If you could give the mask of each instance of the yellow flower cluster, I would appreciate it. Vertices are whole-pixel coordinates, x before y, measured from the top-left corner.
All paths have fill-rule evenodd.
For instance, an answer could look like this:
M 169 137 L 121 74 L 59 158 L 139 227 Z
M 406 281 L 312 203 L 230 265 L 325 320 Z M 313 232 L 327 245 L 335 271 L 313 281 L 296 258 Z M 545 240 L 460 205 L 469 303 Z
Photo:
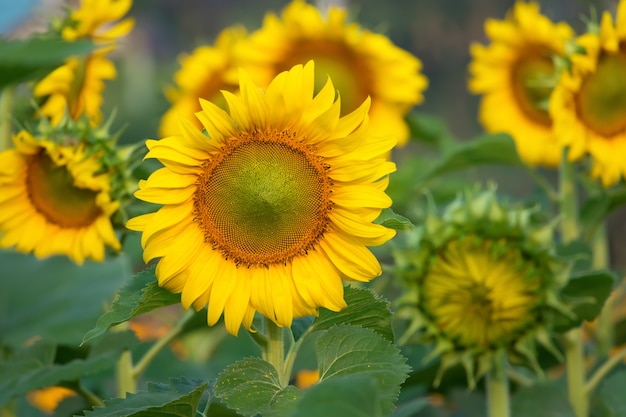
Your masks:
M 554 23 L 541 14 L 537 3 L 518 1 L 505 20 L 488 19 L 485 24 L 485 30 L 492 43 L 487 46 L 476 44 L 471 45 L 472 60 L 470 67 L 469 91 L 483 95 L 480 108 L 480 119 L 487 131 L 508 133 L 513 137 L 520 157 L 530 165 L 558 166 L 565 147 L 570 162 L 589 156 L 592 162 L 591 176 L 601 179 L 603 186 L 609 186 L 619 182 L 626 172 L 626 99 L 626 0 L 619 3 L 615 22 L 608 11 L 603 14 L 600 24 L 590 24 L 588 32 L 576 38 L 568 23 Z

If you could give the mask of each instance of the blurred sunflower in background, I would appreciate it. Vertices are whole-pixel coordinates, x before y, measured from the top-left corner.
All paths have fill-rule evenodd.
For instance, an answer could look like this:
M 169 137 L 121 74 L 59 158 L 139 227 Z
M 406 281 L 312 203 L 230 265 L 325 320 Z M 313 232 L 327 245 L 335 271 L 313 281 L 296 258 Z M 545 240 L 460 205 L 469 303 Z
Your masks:
M 565 57 L 567 44 L 574 37 L 574 32 L 566 22 L 554 23 L 540 12 L 539 4 L 517 1 L 505 20 L 488 19 L 485 24 L 485 32 L 491 43 L 487 46 L 473 43 L 470 48 L 471 55 L 469 89 L 473 93 L 482 95 L 479 111 L 480 122 L 488 132 L 510 134 L 514 140 L 520 157 L 530 165 L 558 166 L 561 158 L 562 146 L 553 133 L 552 122 L 548 109 L 549 99 L 559 72 L 554 57 Z
M 238 70 L 233 55 L 235 44 L 246 36 L 246 29 L 242 26 L 228 28 L 221 32 L 216 41 L 214 46 L 201 46 L 197 48 L 189 55 L 183 55 L 180 59 L 181 68 L 174 76 L 176 87 L 169 87 L 166 91 L 166 95 L 172 106 L 163 116 L 160 123 L 159 132 L 160 136 L 168 136 L 181 133 L 179 130 L 178 117 L 185 117 L 200 129 L 203 127 L 195 116 L 195 112 L 200 111 L 199 97 L 217 104 L 222 108 L 226 110 L 226 104 L 222 97 L 221 90 L 236 92 L 238 88 Z
M 97 127 L 102 121 L 101 106 L 105 80 L 115 79 L 116 75 L 115 65 L 106 56 L 115 49 L 117 39 L 129 33 L 135 22 L 131 17 L 118 21 L 124 17 L 132 5 L 132 0 L 82 0 L 79 8 L 72 11 L 59 30 L 61 38 L 69 42 L 85 39 L 91 41 L 96 45 L 96 49 L 86 56 L 68 58 L 65 64 L 59 67 L 37 83 L 34 88 L 34 97 L 43 97 L 44 101 L 39 110 L 41 114 L 49 118 L 54 125 L 59 124 L 66 114 L 75 121 L 83 114 L 87 115 L 92 125 Z
M 577 38 L 577 53 L 570 55 L 571 67 L 568 71 L 564 71 L 555 89 L 550 105 L 551 114 L 554 120 L 556 134 L 565 146 L 569 147 L 569 159 L 577 160 L 587 153 L 591 155 L 593 162 L 591 176 L 601 179 L 603 186 L 615 185 L 626 173 L 626 94 L 626 1 L 619 1 L 615 23 L 609 12 L 604 12 L 599 27 L 595 24 L 590 32 Z
M 403 118 L 411 108 L 423 101 L 422 93 L 428 85 L 427 79 L 421 72 L 422 64 L 418 58 L 394 45 L 386 36 L 363 29 L 358 23 L 348 21 L 348 11 L 332 5 L 324 15 L 314 6 L 300 0 L 295 0 L 286 6 L 279 17 L 272 13 L 267 14 L 261 28 L 237 45 L 237 57 L 240 65 L 250 73 L 256 83 L 264 88 L 279 73 L 297 64 L 303 64 L 312 59 L 316 62 L 315 89 L 319 92 L 329 75 L 341 96 L 341 113 L 345 115 L 357 109 L 367 97 L 371 97 L 370 122 L 371 136 L 390 136 L 397 137 L 399 145 L 405 144 L 409 137 L 409 130 Z
M 135 197 L 145 201 L 163 205 L 158 211 L 130 219 L 126 227 L 142 232 L 145 262 L 159 257 L 156 273 L 160 285 L 174 293 L 182 293 L 181 302 L 186 309 L 193 305 L 198 310 L 208 305 L 208 323 L 213 326 L 223 313 L 226 329 L 236 335 L 241 325 L 249 329 L 256 311 L 281 326 L 290 326 L 294 317 L 316 314 L 317 306 L 337 311 L 345 307 L 342 278 L 366 282 L 381 274 L 380 264 L 367 247 L 382 244 L 395 235 L 395 231 L 372 223 L 391 202 L 384 191 L 395 165 L 384 158 L 397 142 L 392 138 L 374 138 L 368 131 L 369 99 L 345 117 L 340 117 L 341 102 L 330 79 L 315 96 L 313 61 L 279 74 L 264 90 L 259 89 L 244 70 L 240 72 L 240 94 L 223 93 L 230 113 L 203 99 L 197 116 L 206 131 L 206 135 L 185 119 L 180 119 L 181 135 L 147 141 L 148 158 L 157 158 L 165 165 L 140 184 Z
M 13 137 L 15 147 L 0 153 L 0 248 L 14 247 L 22 253 L 32 253 L 39 258 L 55 255 L 65 255 L 80 265 L 88 258 L 97 261 L 103 261 L 105 257 L 105 245 L 117 251 L 121 249 L 121 245 L 114 232 L 110 217 L 119 209 L 119 201 L 111 199 L 112 182 L 110 174 L 104 167 L 100 159 L 101 154 L 95 153 L 71 126 L 68 130 L 63 124 L 46 134 L 36 137 L 24 129 Z
M 397 263 L 403 271 L 408 291 L 399 301 L 399 315 L 408 318 L 411 323 L 402 339 L 401 344 L 412 340 L 435 345 L 429 359 L 441 355 L 441 367 L 434 384 L 438 384 L 445 370 L 459 364 L 465 368 L 470 387 L 475 386 L 476 379 L 501 365 L 499 359 L 505 354 L 514 361 L 532 366 L 537 372 L 542 372 L 534 355 L 537 341 L 556 355 L 560 355 L 552 344 L 550 335 L 556 316 L 572 314 L 559 299 L 559 292 L 568 280 L 568 266 L 556 257 L 553 245 L 553 226 L 532 224 L 532 210 L 504 206 L 497 201 L 493 189 L 477 193 L 469 192 L 449 205 L 440 216 L 432 206 L 422 227 L 416 229 L 415 240 L 408 250 L 396 252 Z

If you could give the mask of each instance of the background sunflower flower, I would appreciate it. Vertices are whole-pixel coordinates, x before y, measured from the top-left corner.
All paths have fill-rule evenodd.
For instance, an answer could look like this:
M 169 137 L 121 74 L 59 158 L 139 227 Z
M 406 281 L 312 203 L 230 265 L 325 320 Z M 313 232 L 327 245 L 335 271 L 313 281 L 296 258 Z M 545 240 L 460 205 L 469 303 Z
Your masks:
M 468 86 L 471 92 L 483 95 L 480 105 L 479 114 L 480 121 L 487 131 L 508 133 L 513 137 L 520 157 L 528 164 L 554 167 L 559 164 L 562 146 L 553 134 L 552 123 L 548 109 L 549 98 L 558 75 L 554 57 L 564 57 L 566 45 L 574 36 L 574 32 L 566 22 L 554 23 L 540 13 L 539 4 L 533 2 L 527 3 L 518 1 L 505 20 L 488 19 L 485 23 L 485 32 L 491 41 L 491 45 L 485 46 L 475 43 L 470 46 L 472 61 L 469 66 L 470 78 Z
M 580 36 L 577 40 L 577 53 L 570 55 L 571 69 L 563 72 L 555 89 L 550 104 L 550 109 L 554 122 L 555 133 L 564 145 L 569 146 L 569 160 L 577 160 L 587 153 L 592 156 L 593 164 L 591 175 L 601 179 L 603 186 L 615 185 L 626 173 L 626 163 L 624 157 L 626 153 L 626 1 L 620 1 L 615 22 L 608 11 L 603 14 L 599 29 Z
M 441 355 L 442 363 L 435 383 L 438 384 L 445 370 L 459 363 L 465 367 L 470 386 L 474 387 L 476 378 L 498 366 L 501 355 L 507 355 L 514 360 L 532 365 L 537 372 L 541 372 L 535 357 L 536 340 L 560 357 L 551 342 L 550 331 L 556 315 L 571 314 L 557 295 L 567 281 L 569 269 L 555 256 L 552 239 L 553 225 L 534 225 L 531 220 L 532 210 L 506 207 L 497 202 L 494 190 L 474 194 L 470 193 L 449 205 L 440 217 L 432 207 L 423 225 L 417 232 L 418 243 L 406 253 L 398 252 L 410 266 L 405 276 L 409 291 L 399 303 L 407 308 L 406 313 L 412 323 L 404 337 L 405 341 L 417 334 L 420 341 L 433 343 L 435 347 L 429 358 Z
M 107 55 L 115 48 L 115 41 L 129 33 L 134 25 L 134 21 L 131 17 L 120 21 L 132 6 L 132 0 L 82 0 L 80 8 L 73 10 L 61 30 L 61 37 L 70 43 L 80 39 L 92 40 L 98 48 L 86 56 L 68 58 L 63 66 L 57 68 L 34 86 L 34 97 L 44 97 L 45 101 L 39 110 L 42 114 L 51 119 L 53 124 L 59 124 L 66 113 L 75 121 L 83 114 L 87 115 L 93 127 L 99 125 L 102 120 L 101 106 L 103 100 L 104 80 L 114 79 L 117 75 L 114 63 L 107 59 Z
M 279 17 L 272 13 L 266 15 L 262 28 L 253 33 L 243 42 L 238 45 L 238 59 L 243 67 L 247 69 L 257 84 L 265 86 L 280 72 L 287 70 L 296 64 L 303 64 L 312 59 L 316 64 L 315 88 L 318 92 L 325 83 L 327 76 L 331 77 L 342 98 L 342 115 L 356 110 L 367 97 L 371 98 L 370 120 L 372 136 L 395 136 L 401 146 L 409 139 L 409 130 L 403 118 L 412 107 L 423 101 L 422 93 L 428 85 L 427 79 L 421 72 L 422 62 L 410 53 L 397 47 L 385 36 L 364 29 L 357 24 L 348 22 L 347 10 L 331 5 L 325 16 L 317 8 L 303 1 L 295 0 L 286 6 Z
M 368 100 L 348 116 L 340 117 L 340 103 L 331 80 L 314 97 L 314 68 L 311 62 L 279 74 L 263 93 L 244 71 L 240 73 L 240 97 L 224 91 L 230 114 L 208 101 L 201 101 L 202 111 L 196 114 L 209 135 L 203 134 L 185 119 L 180 119 L 182 135 L 148 142 L 148 158 L 157 158 L 165 165 L 139 184 L 140 190 L 134 194 L 141 200 L 164 205 L 158 211 L 131 219 L 126 227 L 143 232 L 144 261 L 160 258 L 155 272 L 160 285 L 173 292 L 182 294 L 182 306 L 200 309 L 208 304 L 208 323 L 213 326 L 223 313 L 227 330 L 236 335 L 241 324 L 250 329 L 255 310 L 281 326 L 290 326 L 293 318 L 316 314 L 317 306 L 337 311 L 345 307 L 342 279 L 368 281 L 381 274 L 381 266 L 366 246 L 380 245 L 394 236 L 396 232 L 371 222 L 392 202 L 384 192 L 395 165 L 383 159 L 395 144 L 395 139 L 373 138 L 368 131 Z

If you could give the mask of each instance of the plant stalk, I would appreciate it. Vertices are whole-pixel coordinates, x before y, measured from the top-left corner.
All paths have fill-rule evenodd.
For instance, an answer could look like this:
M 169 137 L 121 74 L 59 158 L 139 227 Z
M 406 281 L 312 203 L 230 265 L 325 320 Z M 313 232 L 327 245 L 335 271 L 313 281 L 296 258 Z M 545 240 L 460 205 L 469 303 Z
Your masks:
M 14 91 L 14 87 L 9 86 L 1 90 L 0 97 L 0 152 L 11 147 L 11 125 Z
M 270 320 L 271 319 L 264 318 L 264 324 L 265 334 L 267 338 L 267 344 L 263 348 L 263 359 L 273 365 L 277 371 L 280 385 L 284 388 L 288 385 L 290 369 L 286 369 L 285 357 L 284 334 L 283 329 Z
M 500 369 L 493 368 L 486 376 L 486 385 L 488 412 L 488 417 L 510 417 L 511 413 L 509 389 L 509 385 L 508 378 L 505 371 L 506 367 L 506 358 L 503 354 L 500 360 Z
M 612 293 L 607 299 L 598 318 L 595 334 L 598 345 L 598 351 L 601 357 L 608 357 L 610 351 L 614 343 L 614 334 L 612 314 L 615 299 Z M 606 226 L 603 222 L 593 235 L 592 246 L 592 266 L 594 270 L 599 270 L 606 269 L 609 265 L 609 260 L 608 243 Z

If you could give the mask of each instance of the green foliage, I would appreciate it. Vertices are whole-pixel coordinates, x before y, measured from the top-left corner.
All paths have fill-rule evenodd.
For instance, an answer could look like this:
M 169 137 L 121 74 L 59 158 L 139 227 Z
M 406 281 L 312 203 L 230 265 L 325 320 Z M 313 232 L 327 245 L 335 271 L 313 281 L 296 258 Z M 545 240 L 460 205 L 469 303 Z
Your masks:
M 82 344 L 91 341 L 103 335 L 109 327 L 128 321 L 133 318 L 158 308 L 180 302 L 180 295 L 175 295 L 160 287 L 158 285 L 155 275 L 155 268 L 151 267 L 133 277 L 125 286 L 121 288 L 117 294 L 110 311 L 101 316 L 98 320 L 95 327 L 84 335 Z
M 157 415 L 161 417 L 192 417 L 196 415 L 202 396 L 206 396 L 207 382 L 196 382 L 185 379 L 173 379 L 168 386 L 160 385 L 149 385 L 147 391 L 141 391 L 135 394 L 128 394 L 126 399 L 118 398 L 106 401 L 104 407 L 96 407 L 91 411 L 85 411 L 85 417 L 152 417 Z
M 44 76 L 48 72 L 63 64 L 65 59 L 71 56 L 85 54 L 94 49 L 93 43 L 85 40 L 69 43 L 57 38 L 32 38 L 27 40 L 20 40 L 8 41 L 0 39 L 0 89 L 10 85 Z
M 612 290 L 616 279 L 612 273 L 607 271 L 595 271 L 571 277 L 566 286 L 562 290 L 561 294 L 566 301 L 570 301 L 573 304 L 571 308 L 578 319 L 564 323 L 559 323 L 559 330 L 562 331 L 580 324 L 583 320 L 590 321 L 594 320 L 600 313 L 605 302 Z
M 596 398 L 601 404 L 603 412 L 600 416 L 604 417 L 620 417 L 626 415 L 626 403 L 624 400 L 624 387 L 626 387 L 626 368 L 622 367 L 621 369 L 608 377 L 603 382 L 598 391 Z
M 391 208 L 387 208 L 382 211 L 380 215 L 375 222 L 384 226 L 391 229 L 400 230 L 407 230 L 413 228 L 414 226 L 409 219 L 394 212 Z
M 125 256 L 112 257 L 107 262 L 99 264 L 88 262 L 79 267 L 63 257 L 54 257 L 34 263 L 32 257 L 16 253 L 0 252 L 0 260 L 2 279 L 0 279 L 0 344 L 15 346 L 22 346 L 25 342 L 34 338 L 71 345 L 79 343 L 85 333 L 102 313 L 105 305 L 109 304 L 117 288 L 131 275 L 128 260 Z
M 568 399 L 566 389 L 562 384 L 548 381 L 535 384 L 531 386 L 522 388 L 515 393 L 511 402 L 511 406 L 514 417 L 574 417 L 574 413 L 571 409 Z
M 311 331 L 327 330 L 337 325 L 348 324 L 373 330 L 381 335 L 388 341 L 393 342 L 394 338 L 391 325 L 392 315 L 389 302 L 374 293 L 368 289 L 358 289 L 346 286 L 344 296 L 348 307 L 338 312 L 332 312 L 326 309 L 320 309 L 319 316 L 314 320 Z
M 407 115 L 405 119 L 409 127 L 412 139 L 439 148 L 445 145 L 452 140 L 445 123 L 442 119 L 432 115 L 423 113 L 413 112 Z

